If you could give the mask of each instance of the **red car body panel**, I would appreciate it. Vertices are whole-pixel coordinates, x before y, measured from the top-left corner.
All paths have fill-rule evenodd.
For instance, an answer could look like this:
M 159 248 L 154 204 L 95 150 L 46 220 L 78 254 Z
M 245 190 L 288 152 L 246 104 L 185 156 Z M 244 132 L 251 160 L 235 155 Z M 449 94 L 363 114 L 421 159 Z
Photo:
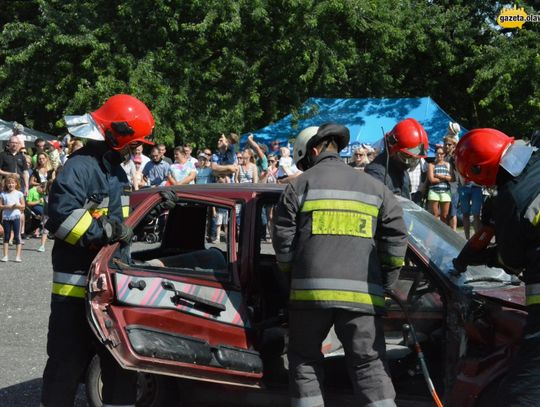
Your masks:
M 106 344 L 123 367 L 131 369 L 199 380 L 254 387 L 265 387 L 262 372 L 251 372 L 201 364 L 167 360 L 140 354 L 131 345 L 126 327 L 140 326 L 205 341 L 212 347 L 223 345 L 250 352 L 255 345 L 248 320 L 245 324 L 226 323 L 216 318 L 173 309 L 162 309 L 122 304 L 118 299 L 118 275 L 126 276 L 133 282 L 143 279 L 149 282 L 154 278 L 170 281 L 177 285 L 190 284 L 199 287 L 224 291 L 242 297 L 243 318 L 250 320 L 244 300 L 257 290 L 258 276 L 254 261 L 257 245 L 257 224 L 261 202 L 275 202 L 283 187 L 259 185 L 244 186 L 215 184 L 172 188 L 179 198 L 191 202 L 200 202 L 228 207 L 235 214 L 235 202 L 243 205 L 239 233 L 242 238 L 238 244 L 235 233 L 231 233 L 229 266 L 232 274 L 229 281 L 209 278 L 203 279 L 181 274 L 173 275 L 158 271 L 146 272 L 129 265 L 110 262 L 119 246 L 113 245 L 102 249 L 93 264 L 89 281 L 90 307 L 89 318 L 97 336 Z M 526 316 L 524 309 L 524 288 L 511 286 L 475 290 L 473 295 L 458 288 L 444 275 L 434 272 L 429 256 L 413 244 L 409 244 L 409 251 L 422 267 L 433 273 L 432 278 L 438 288 L 438 294 L 422 295 L 423 308 L 419 310 L 410 309 L 411 318 L 425 325 L 444 324 L 446 333 L 445 378 L 446 393 L 444 397 L 448 406 L 478 406 L 479 399 L 489 391 L 499 377 L 503 376 L 517 347 Z M 148 211 L 161 200 L 155 189 L 149 189 L 133 194 L 131 204 L 134 211 L 127 223 L 134 227 Z M 388 326 L 399 327 L 402 322 L 407 322 L 399 309 L 390 306 L 386 319 Z M 407 302 L 407 291 L 399 295 Z

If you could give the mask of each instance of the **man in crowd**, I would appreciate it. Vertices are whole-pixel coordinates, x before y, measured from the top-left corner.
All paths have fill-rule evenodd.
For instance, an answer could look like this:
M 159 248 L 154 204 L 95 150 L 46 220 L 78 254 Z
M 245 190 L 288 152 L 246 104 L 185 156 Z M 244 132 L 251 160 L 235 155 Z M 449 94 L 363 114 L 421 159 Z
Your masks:
M 131 159 L 132 159 L 136 156 L 141 158 L 141 162 L 142 168 L 150 161 L 150 158 L 143 153 L 143 147 L 142 145 L 138 145 L 134 142 L 130 147 L 131 155 Z
M 395 280 L 403 263 L 407 245 L 407 235 L 402 211 L 393 194 L 380 182 L 360 171 L 356 171 L 341 160 L 339 153 L 349 143 L 349 130 L 341 125 L 330 123 L 306 128 L 297 137 L 294 150 L 294 163 L 303 173 L 290 181 L 281 197 L 274 213 L 273 243 L 279 268 L 290 282 L 289 329 L 289 380 L 293 407 L 323 407 L 324 403 L 321 391 L 324 370 L 321 344 L 333 325 L 345 349 L 346 359 L 358 404 L 364 406 L 394 406 L 395 393 L 385 361 L 385 347 L 382 316 L 385 310 L 384 292 Z
M 102 392 L 103 406 L 135 407 L 137 376 L 135 372 L 123 370 L 102 343 L 98 341 L 91 330 L 86 317 L 86 294 L 87 274 L 91 263 L 101 247 L 116 242 L 126 245 L 131 242 L 132 232 L 122 221 L 129 211 L 129 187 L 127 177 L 120 164 L 129 153 L 130 144 L 153 144 L 146 139 L 153 133 L 154 121 L 151 113 L 141 101 L 129 95 L 115 95 L 109 99 L 97 110 L 79 120 L 65 119 L 76 127 L 77 135 L 89 139 L 86 145 L 72 154 L 63 169 L 55 179 L 49 195 L 49 218 L 46 227 L 55 237 L 52 255 L 53 279 L 47 348 L 48 358 L 43 376 L 41 407 L 72 407 L 79 381 L 87 366 L 89 356 L 96 350 L 100 357 L 103 386 Z M 70 131 L 75 131 L 67 124 Z
M 0 176 L 6 176 L 10 174 L 15 174 L 20 182 L 22 192 L 27 196 L 29 184 L 29 171 L 28 164 L 24 155 L 20 151 L 23 146 L 18 135 L 14 134 L 8 139 L 7 150 L 0 152 Z
M 157 145 L 160 154 L 163 160 L 170 165 L 172 164 L 172 160 L 168 157 L 166 156 L 166 152 L 167 152 L 165 144 L 161 144 L 163 143 Z
M 238 168 L 238 163 L 234 149 L 234 145 L 238 142 L 238 136 L 234 133 L 230 133 L 229 136 L 221 135 L 218 140 L 218 148 L 215 154 L 212 155 L 211 162 L 211 166 L 214 176 L 221 175 L 226 175 L 232 181 Z
M 383 153 L 379 154 L 372 162 L 365 167 L 365 172 L 376 178 L 385 184 L 395 194 L 411 199 L 411 187 L 408 169 L 416 167 L 420 159 L 426 157 L 428 146 L 428 139 L 427 134 L 423 127 L 414 118 L 407 118 L 396 124 L 392 130 L 385 135 L 385 143 L 386 147 Z
M 34 146 L 32 158 L 32 166 L 35 167 L 37 162 L 37 154 L 45 152 L 46 143 L 44 139 L 40 138 L 37 138 L 34 142 Z
M 538 406 L 540 399 L 540 199 L 540 154 L 535 147 L 517 142 L 512 138 L 495 129 L 482 128 L 470 131 L 461 138 L 457 145 L 455 154 L 457 169 L 462 176 L 480 185 L 488 187 L 496 186 L 498 193 L 493 204 L 489 206 L 492 213 L 484 212 L 482 222 L 494 226 L 495 230 L 496 244 L 474 252 L 464 252 L 454 262 L 458 271 L 464 271 L 467 265 L 484 264 L 503 268 L 510 274 L 521 275 L 526 285 L 526 302 L 528 314 L 519 351 L 515 357 L 509 371 L 500 385 L 497 397 L 497 406 L 506 407 L 521 407 Z
M 160 152 L 158 147 L 153 147 L 150 154 L 150 160 L 143 168 L 143 173 L 144 179 L 149 186 L 158 186 L 163 184 L 167 180 L 167 176 L 169 172 L 170 166 L 163 158 L 163 156 Z

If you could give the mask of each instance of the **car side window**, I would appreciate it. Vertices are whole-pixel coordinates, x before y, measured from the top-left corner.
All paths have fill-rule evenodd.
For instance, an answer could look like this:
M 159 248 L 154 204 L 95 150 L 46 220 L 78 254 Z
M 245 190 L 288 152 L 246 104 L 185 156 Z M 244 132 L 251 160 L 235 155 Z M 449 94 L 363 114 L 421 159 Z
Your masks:
M 230 279 L 230 244 L 232 231 L 230 229 L 232 211 L 226 207 L 216 206 L 205 203 L 186 201 L 179 201 L 174 208 L 160 212 L 151 210 L 135 228 L 135 241 L 132 245 L 131 252 L 132 262 L 140 268 L 162 272 L 191 275 L 204 278 Z

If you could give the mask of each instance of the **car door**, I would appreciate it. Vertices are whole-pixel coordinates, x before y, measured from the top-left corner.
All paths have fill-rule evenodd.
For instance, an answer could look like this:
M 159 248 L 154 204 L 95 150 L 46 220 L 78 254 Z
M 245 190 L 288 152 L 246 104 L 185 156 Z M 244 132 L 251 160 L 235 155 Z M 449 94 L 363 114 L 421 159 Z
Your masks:
M 119 260 L 118 255 L 121 251 L 118 244 L 103 248 L 94 262 L 90 272 L 88 289 L 89 319 L 94 331 L 124 368 L 196 379 L 256 386 L 262 375 L 262 363 L 258 353 L 253 350 L 249 336 L 250 322 L 237 275 L 236 218 L 235 200 L 184 193 L 177 193 L 179 201 L 167 216 L 162 240 L 156 248 L 142 251 L 143 256 L 160 254 L 158 259 L 135 261 L 135 254 L 131 253 L 131 261 Z M 207 211 L 213 208 L 228 212 L 228 235 L 221 247 L 209 247 L 205 237 Z M 154 193 L 139 204 L 127 222 L 132 228 L 143 222 L 161 200 L 159 194 Z M 223 260 L 213 261 L 219 253 L 223 254 Z M 203 244 L 199 243 L 202 229 Z M 215 262 L 209 265 L 208 259 Z

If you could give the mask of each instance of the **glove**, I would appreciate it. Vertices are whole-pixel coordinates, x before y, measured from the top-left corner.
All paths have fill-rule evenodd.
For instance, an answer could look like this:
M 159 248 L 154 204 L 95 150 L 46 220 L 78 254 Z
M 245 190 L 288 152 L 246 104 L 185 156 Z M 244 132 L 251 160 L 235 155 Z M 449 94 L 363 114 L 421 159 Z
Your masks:
M 484 225 L 489 226 L 493 226 L 495 222 L 494 219 L 494 213 L 495 199 L 494 197 L 490 197 L 486 199 L 482 205 L 481 218 L 481 223 Z
M 165 210 L 169 210 L 175 207 L 178 200 L 177 196 L 174 192 L 170 190 L 160 192 L 160 195 L 163 199 L 163 201 L 154 207 L 148 214 L 145 219 L 145 223 L 147 224 L 153 221 L 159 217 Z
M 498 259 L 498 253 L 497 246 L 493 245 L 481 250 L 464 250 L 452 261 L 455 269 L 459 273 L 464 273 L 468 265 L 486 265 L 489 267 L 500 267 L 500 263 Z
M 131 243 L 133 236 L 133 231 L 130 227 L 119 221 L 115 219 L 112 219 L 106 216 L 102 216 L 98 219 L 101 223 L 108 243 L 120 242 L 127 245 Z
M 161 197 L 163 198 L 163 202 L 158 205 L 159 206 L 164 210 L 166 209 L 170 209 L 174 208 L 178 199 L 176 195 L 173 191 L 169 190 L 164 191 L 160 192 Z

